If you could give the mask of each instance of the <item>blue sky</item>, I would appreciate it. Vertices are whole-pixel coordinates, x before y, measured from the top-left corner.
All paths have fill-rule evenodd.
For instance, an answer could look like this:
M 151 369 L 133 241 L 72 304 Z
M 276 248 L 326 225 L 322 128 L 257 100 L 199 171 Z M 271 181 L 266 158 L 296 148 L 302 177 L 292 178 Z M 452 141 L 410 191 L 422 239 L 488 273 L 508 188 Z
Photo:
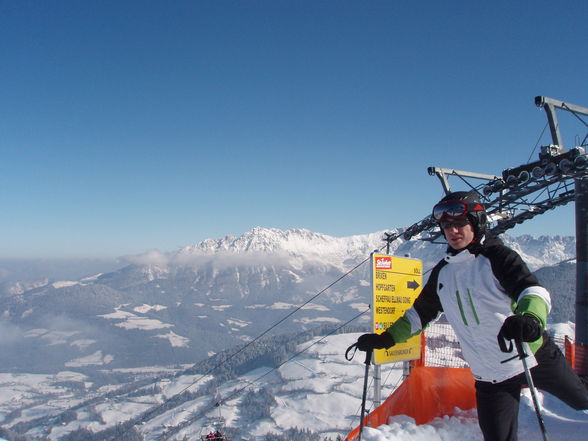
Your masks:
M 423 217 L 443 194 L 437 179 L 426 174 L 429 165 L 494 174 L 527 161 L 546 123 L 545 113 L 532 104 L 538 94 L 588 107 L 585 19 L 588 15 L 588 2 L 344 1 L 25 1 L 0 1 L 0 196 L 4 210 L 0 220 L 0 257 L 90 257 L 135 254 L 151 249 L 170 251 L 205 239 L 241 234 L 256 226 L 307 229 L 337 236 L 367 233 L 411 224 Z M 575 234 L 572 205 L 513 229 L 512 234 Z M 576 135 L 585 136 L 584 126 L 561 120 L 568 148 Z M 550 143 L 547 131 L 540 144 Z

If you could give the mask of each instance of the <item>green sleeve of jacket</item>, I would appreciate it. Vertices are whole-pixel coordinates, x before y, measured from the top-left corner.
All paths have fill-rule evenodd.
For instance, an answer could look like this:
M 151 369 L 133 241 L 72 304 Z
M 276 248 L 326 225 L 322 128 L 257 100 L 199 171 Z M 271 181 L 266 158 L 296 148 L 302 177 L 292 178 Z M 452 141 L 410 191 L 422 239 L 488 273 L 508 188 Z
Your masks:
M 516 307 L 514 312 L 517 314 L 527 314 L 531 315 L 537 319 L 541 325 L 542 331 L 546 327 L 548 311 L 548 306 L 544 300 L 541 297 L 532 295 L 524 296 Z M 543 343 L 543 339 L 541 336 L 539 339 L 529 343 L 529 346 L 533 353 L 534 353 L 540 348 Z
M 411 337 L 416 334 L 420 333 L 420 331 L 415 334 L 411 334 L 411 325 L 408 319 L 402 317 L 391 325 L 387 330 L 391 335 L 394 339 L 395 343 L 401 343 L 407 341 Z
M 531 315 L 537 319 L 540 323 L 544 330 L 547 322 L 548 306 L 544 300 L 538 296 L 532 295 L 527 296 L 523 297 L 516 307 L 514 312 L 517 314 L 527 314 Z

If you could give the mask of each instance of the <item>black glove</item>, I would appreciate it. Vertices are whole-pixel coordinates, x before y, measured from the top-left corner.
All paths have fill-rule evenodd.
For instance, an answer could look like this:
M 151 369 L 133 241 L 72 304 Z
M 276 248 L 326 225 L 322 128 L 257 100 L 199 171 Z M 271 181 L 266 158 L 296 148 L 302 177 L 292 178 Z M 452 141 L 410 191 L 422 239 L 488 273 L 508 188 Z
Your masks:
M 358 339 L 356 344 L 358 349 L 361 351 L 366 351 L 375 349 L 379 349 L 388 348 L 394 345 L 395 343 L 394 339 L 390 333 L 386 331 L 380 334 L 373 333 L 361 335 Z
M 517 315 L 509 316 L 504 322 L 501 328 L 499 335 L 502 335 L 506 340 L 518 339 L 527 342 L 535 341 L 541 336 L 542 330 L 540 322 L 533 316 L 529 314 L 522 315 Z

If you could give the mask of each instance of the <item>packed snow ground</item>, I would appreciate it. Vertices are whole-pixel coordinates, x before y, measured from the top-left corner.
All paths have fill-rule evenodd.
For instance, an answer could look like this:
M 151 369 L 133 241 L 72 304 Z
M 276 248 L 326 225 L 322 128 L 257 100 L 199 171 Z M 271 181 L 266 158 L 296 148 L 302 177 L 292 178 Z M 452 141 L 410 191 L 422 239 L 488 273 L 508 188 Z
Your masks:
M 387 425 L 383 425 L 376 428 L 366 427 L 362 435 L 362 441 L 483 441 L 483 437 L 478 425 L 477 412 L 473 410 L 458 410 L 454 416 L 438 418 L 427 424 L 417 426 L 413 418 L 403 415 L 391 417 Z M 588 424 L 588 410 L 582 411 L 576 411 L 551 395 L 538 391 L 539 400 L 546 429 L 550 441 L 583 441 L 587 440 Z M 519 420 L 518 439 L 523 440 L 539 440 L 543 439 L 529 390 L 525 388 L 522 392 L 519 414 Z M 548 325 L 548 330 L 556 335 L 574 336 L 574 327 L 572 323 Z
M 397 416 L 390 418 L 388 425 L 384 425 L 377 428 L 366 427 L 362 436 L 362 441 L 483 441 L 483 437 L 478 425 L 476 410 L 458 412 L 457 416 L 438 418 L 428 424 L 417 426 L 412 418 L 405 416 Z M 588 411 L 575 411 L 557 399 L 547 394 L 539 394 L 543 412 L 543 418 L 550 441 L 585 441 L 587 437 L 588 425 Z M 524 389 L 520 408 L 518 438 L 522 440 L 542 440 L 542 436 L 529 392 Z

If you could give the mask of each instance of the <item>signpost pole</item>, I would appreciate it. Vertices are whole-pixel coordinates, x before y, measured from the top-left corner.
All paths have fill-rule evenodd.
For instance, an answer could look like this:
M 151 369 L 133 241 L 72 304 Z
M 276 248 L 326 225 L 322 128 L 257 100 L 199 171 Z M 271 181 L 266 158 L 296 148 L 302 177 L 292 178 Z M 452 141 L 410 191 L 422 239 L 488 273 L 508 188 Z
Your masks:
M 381 402 L 381 366 L 377 364 L 375 364 L 374 369 L 374 394 L 373 398 L 374 408 L 376 408 L 380 406 Z
M 403 380 L 407 378 L 409 376 L 410 372 L 410 361 L 404 361 L 403 364 L 403 374 L 402 376 Z

